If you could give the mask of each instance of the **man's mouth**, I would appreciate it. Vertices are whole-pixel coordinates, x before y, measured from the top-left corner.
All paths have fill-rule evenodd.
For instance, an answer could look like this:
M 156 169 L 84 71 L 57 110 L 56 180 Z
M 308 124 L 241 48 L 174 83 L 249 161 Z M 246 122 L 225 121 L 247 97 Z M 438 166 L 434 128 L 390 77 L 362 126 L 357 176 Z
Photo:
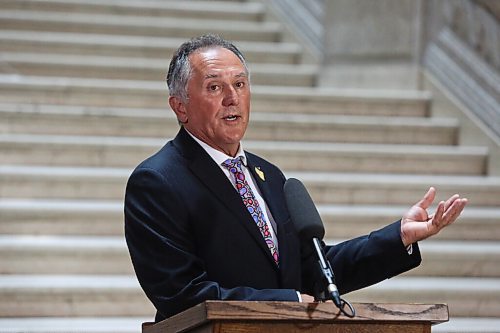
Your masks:
M 233 121 L 235 120 L 240 116 L 235 115 L 229 115 L 223 118 L 224 119 L 229 121 Z

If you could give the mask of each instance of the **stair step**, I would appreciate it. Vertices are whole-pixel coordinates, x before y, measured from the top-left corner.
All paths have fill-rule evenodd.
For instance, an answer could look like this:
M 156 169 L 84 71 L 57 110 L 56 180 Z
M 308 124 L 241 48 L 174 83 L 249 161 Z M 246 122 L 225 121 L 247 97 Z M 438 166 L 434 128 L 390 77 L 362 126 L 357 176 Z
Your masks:
M 154 308 L 141 289 L 135 277 L 131 275 L 91 275 L 0 275 L 0 316 L 5 317 L 68 316 L 152 316 L 155 312 Z
M 253 112 L 251 116 L 251 121 L 244 139 L 250 140 L 303 141 L 348 143 L 393 144 L 442 145 L 455 145 L 457 141 L 458 125 L 455 121 L 447 119 L 430 118 L 390 117 L 337 116 L 333 115 L 311 115 L 264 113 Z
M 133 275 L 134 272 L 124 237 L 114 237 L 56 236 L 0 235 L 0 253 L 3 259 L 0 264 L 0 274 L 105 274 L 122 274 Z M 123 230 L 123 221 L 121 224 Z
M 147 80 L 162 82 L 168 69 L 170 59 L 146 59 L 136 58 L 70 55 L 18 53 L 2 52 L 0 59 L 6 64 L 2 72 L 6 73 L 33 76 L 51 76 L 132 80 Z M 318 67 L 314 65 L 266 64 L 250 64 L 252 76 L 252 84 L 260 84 L 284 86 L 314 86 Z
M 205 34 L 209 26 L 210 32 L 219 34 L 230 40 L 246 41 L 277 42 L 281 40 L 282 28 L 277 22 L 265 22 L 228 20 L 181 17 L 172 15 L 159 17 L 133 16 L 128 16 L 112 14 L 104 14 L 73 12 L 68 12 L 63 15 L 59 12 L 20 10 L 0 10 L 0 18 L 3 30 L 17 30 L 59 32 L 106 34 L 129 35 L 183 38 L 188 39 L 192 37 Z
M 0 102 L 11 103 L 56 104 L 119 108 L 151 108 L 168 110 L 167 102 L 168 94 L 162 79 L 156 82 L 133 80 L 114 80 L 79 78 L 7 75 L 0 74 Z M 368 116 L 409 117 L 427 117 L 430 101 L 430 95 L 425 92 L 406 92 L 400 91 L 372 92 L 361 90 L 327 89 L 300 87 L 284 87 L 253 85 L 252 90 L 252 111 L 319 114 L 319 113 Z
M 168 62 L 175 51 L 187 38 L 177 38 L 122 35 L 111 35 L 84 33 L 30 31 L 8 30 L 1 30 L 0 35 L 0 52 L 16 52 L 49 53 L 85 55 L 116 56 L 164 59 Z M 237 46 L 245 55 L 246 59 L 250 62 L 277 63 L 288 64 L 299 63 L 301 56 L 302 48 L 297 44 L 289 42 L 276 43 L 271 42 L 238 41 Z
M 286 176 L 299 179 L 305 183 L 316 203 L 354 204 L 359 205 L 407 205 L 415 203 L 420 200 L 432 185 L 438 190 L 436 202 L 447 199 L 454 194 L 458 193 L 462 196 L 469 199 L 469 205 L 500 207 L 500 177 L 429 175 L 364 174 L 344 173 L 334 173 L 286 172 Z
M 431 332 L 440 333 L 465 333 L 463 332 L 472 333 L 500 333 L 500 318 L 455 318 L 451 317 L 449 322 L 443 323 L 433 327 Z
M 500 278 L 500 269 L 496 263 L 500 261 L 500 244 L 497 242 L 458 240 L 455 241 L 441 240 L 434 237 L 432 239 L 420 241 L 419 245 L 423 260 L 420 266 L 405 273 L 401 276 L 442 277 L 467 277 L 490 278 Z M 338 244 L 346 239 L 339 239 L 325 238 L 325 244 Z M 443 231 L 443 233 L 449 232 L 449 228 Z
M 369 173 L 375 171 L 379 173 L 429 174 L 440 175 L 444 174 L 481 175 L 485 174 L 487 149 L 480 147 L 467 147 L 463 146 L 453 147 L 443 146 L 389 145 L 365 144 L 340 144 L 296 142 L 297 143 L 262 141 L 249 141 L 245 143 L 245 148 L 271 161 L 285 170 L 306 170 L 314 172 L 360 172 Z
M 38 275 L 2 275 L 0 279 L 0 307 L 2 316 L 151 316 L 154 312 L 153 307 L 145 297 L 134 276 Z M 352 302 L 387 302 L 448 303 L 451 316 L 466 316 L 489 317 L 500 316 L 500 279 L 488 278 L 475 278 L 397 277 L 368 288 L 345 295 L 344 298 Z
M 1 235 L 0 240 L 0 254 L 2 258 L 0 269 L 0 274 L 129 274 L 133 276 L 134 272 L 123 236 L 108 237 L 98 236 L 38 236 L 16 235 Z M 423 259 L 423 263 L 420 267 L 405 274 L 409 276 L 486 277 L 500 277 L 500 266 L 495 264 L 500 262 L 500 245 L 496 242 L 450 241 L 435 241 L 429 240 L 420 243 Z M 325 240 L 329 245 L 340 241 Z
M 0 199 L 0 234 L 50 235 L 123 235 L 123 201 L 62 200 L 22 199 Z M 326 236 L 330 238 L 352 238 L 362 234 L 366 234 L 400 218 L 409 206 L 323 205 L 318 205 L 326 230 Z M 496 208 L 472 207 L 467 207 L 456 224 L 434 237 L 438 239 L 461 240 L 500 240 L 500 209 Z
M 0 199 L 0 234 L 50 235 L 123 235 L 123 201 L 89 200 L 85 201 L 65 200 L 30 200 Z
M 445 200 L 457 192 L 469 199 L 469 206 L 500 207 L 500 177 L 465 176 L 401 175 L 334 173 L 286 173 L 287 177 L 294 177 L 303 181 L 317 204 L 384 205 L 410 205 L 420 200 L 431 185 L 438 189 L 438 196 L 436 200 Z M 5 198 L 76 199 L 91 199 L 124 200 L 125 185 L 132 169 L 124 168 L 102 168 L 58 167 L 15 165 L 0 165 L 0 181 L 3 185 L 0 189 L 0 197 Z
M 115 317 L 105 318 L 93 317 L 79 317 L 67 318 L 63 317 L 49 318 L 44 317 L 24 318 L 0 318 L 0 331 L 4 333 L 77 333 L 85 332 L 92 333 L 141 333 L 141 323 L 153 321 L 152 317 Z M 456 318 L 450 318 L 450 322 L 442 323 L 432 327 L 432 332 L 441 333 L 500 333 L 500 319 L 496 318 Z
M 164 101 L 168 93 L 163 86 L 158 83 L 139 81 L 113 80 L 95 80 L 88 79 L 33 77 L 0 74 L 0 86 L 10 91 L 15 96 L 0 95 L 0 99 L 5 100 L 15 97 L 19 90 L 24 92 L 26 98 L 15 103 L 0 102 L 0 111 L 7 116 L 18 113 L 25 114 L 37 113 L 58 115 L 123 117 L 150 118 L 173 117 L 172 113 Z M 427 93 L 406 93 L 397 91 L 373 94 L 362 90 L 316 89 L 289 87 L 285 89 L 274 86 L 266 86 L 252 85 L 252 113 L 266 113 L 270 114 L 282 112 L 295 119 L 310 119 L 310 115 L 333 117 L 337 115 L 352 116 L 362 116 L 370 118 L 384 117 L 388 118 L 423 119 L 427 114 L 430 97 Z M 94 105 L 82 99 L 82 103 L 68 104 L 66 100 L 56 98 L 63 91 L 73 91 L 73 99 L 78 99 L 77 91 L 88 97 L 102 90 L 106 91 L 107 95 L 118 94 L 129 95 L 136 89 L 140 89 L 151 98 L 162 98 L 162 104 L 156 107 L 151 102 L 135 108 L 124 104 L 119 107 L 120 101 L 115 101 L 118 105 L 106 105 L 102 99 L 103 105 L 98 105 L 99 100 L 94 101 Z M 57 104 L 46 104 L 41 100 L 43 95 L 36 96 L 44 90 L 46 94 L 53 94 L 56 99 Z M 33 100 L 33 104 L 27 104 L 28 97 Z M 155 96 L 150 96 L 154 92 Z
M 78 168 L 27 166 L 16 166 L 0 165 L 0 181 L 3 185 L 0 189 L 0 197 L 5 198 L 28 198 L 51 199 L 65 198 L 68 199 L 89 199 L 93 200 L 106 199 L 116 199 L 124 201 L 125 187 L 128 177 L 132 171 L 131 169 L 125 169 L 111 168 L 107 169 L 99 168 Z
M 417 174 L 484 175 L 486 167 L 487 148 L 458 146 L 457 147 L 441 146 L 395 145 L 289 142 L 263 141 L 244 141 L 245 149 L 259 155 L 286 170 L 322 172 L 366 172 Z M 11 164 L 65 166 L 75 165 L 109 167 L 133 167 L 140 161 L 158 150 L 168 139 L 113 137 L 105 137 L 97 136 L 5 135 L 0 134 L 0 157 L 4 164 Z
M 154 321 L 153 315 L 149 317 L 75 317 L 70 318 L 62 317 L 49 318 L 45 317 L 37 317 L 23 318 L 19 317 L 11 318 L 0 318 L 0 331 L 3 333 L 95 333 L 142 333 L 141 324 L 144 322 L 150 322 Z
M 169 16 L 186 18 L 215 19 L 223 19 L 247 21 L 261 21 L 265 12 L 265 5 L 254 2 L 243 2 L 211 1 L 209 3 L 205 1 L 165 1 L 143 0 L 122 0 L 116 1 L 84 0 L 3 0 L 0 3 L 0 9 L 11 9 L 37 11 L 46 11 L 64 13 L 119 14 L 124 16 L 133 15 L 155 17 L 162 17 Z
M 409 209 L 409 205 L 401 206 L 391 206 L 349 205 L 318 205 L 318 209 L 325 225 L 326 233 L 326 237 L 332 238 L 332 237 L 345 239 L 355 237 L 361 234 L 367 234 L 372 231 L 383 227 L 392 221 L 399 220 L 404 213 Z M 474 207 L 468 206 L 461 215 L 458 221 L 444 231 L 433 237 L 436 239 L 459 240 L 489 240 L 496 241 L 500 240 L 500 209 L 497 207 Z
M 422 252 L 423 262 L 418 268 L 406 274 L 406 275 L 454 277 L 458 276 L 465 277 L 491 277 L 500 278 L 500 247 L 499 242 L 490 242 L 482 241 L 476 242 L 461 240 L 462 241 L 425 240 L 419 243 Z M 447 229 L 442 232 L 447 232 Z
M 343 297 L 348 301 L 353 302 L 412 303 L 448 303 L 451 318 L 452 317 L 500 317 L 500 279 L 494 278 L 470 278 L 448 277 L 404 277 L 400 276 L 382 282 L 373 286 L 347 294 Z
M 449 145 L 455 145 L 459 123 L 453 119 L 396 117 L 382 117 L 323 115 L 311 115 L 253 112 L 251 116 L 251 123 L 245 136 L 247 140 L 257 139 L 264 140 L 311 141 L 362 143 Z M 9 104 L 0 104 L 0 132 L 6 134 L 10 133 L 74 135 L 94 135 L 138 137 L 159 137 L 163 138 L 167 135 L 174 136 L 179 128 L 174 113 L 168 110 L 143 110 L 133 109 L 115 113 L 109 108 L 90 110 L 76 110 L 66 106 L 21 107 Z

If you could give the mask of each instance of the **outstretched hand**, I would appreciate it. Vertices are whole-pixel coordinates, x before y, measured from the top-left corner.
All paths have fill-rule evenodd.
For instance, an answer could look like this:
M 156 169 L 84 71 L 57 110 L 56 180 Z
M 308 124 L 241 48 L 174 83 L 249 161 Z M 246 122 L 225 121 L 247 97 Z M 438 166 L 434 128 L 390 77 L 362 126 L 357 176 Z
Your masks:
M 467 203 L 467 198 L 460 198 L 458 194 L 451 196 L 446 202 L 442 201 L 438 204 L 437 208 L 434 214 L 429 215 L 427 210 L 434 200 L 436 195 L 435 187 L 431 187 L 421 200 L 412 207 L 409 210 L 403 217 L 401 221 L 401 237 L 405 247 L 411 244 L 429 237 L 436 234 L 442 229 L 453 222 L 457 219 Z

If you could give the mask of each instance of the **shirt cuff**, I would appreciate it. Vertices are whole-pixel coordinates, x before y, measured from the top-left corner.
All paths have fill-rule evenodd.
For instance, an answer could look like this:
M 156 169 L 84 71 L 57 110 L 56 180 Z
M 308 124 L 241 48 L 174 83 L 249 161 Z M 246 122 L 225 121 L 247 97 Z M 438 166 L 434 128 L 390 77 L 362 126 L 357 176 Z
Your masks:
M 298 301 L 301 302 L 302 302 L 302 298 L 300 292 L 298 291 L 296 291 L 298 297 Z
M 409 244 L 406 248 L 408 255 L 412 255 L 413 251 L 413 247 L 411 243 L 410 246 Z

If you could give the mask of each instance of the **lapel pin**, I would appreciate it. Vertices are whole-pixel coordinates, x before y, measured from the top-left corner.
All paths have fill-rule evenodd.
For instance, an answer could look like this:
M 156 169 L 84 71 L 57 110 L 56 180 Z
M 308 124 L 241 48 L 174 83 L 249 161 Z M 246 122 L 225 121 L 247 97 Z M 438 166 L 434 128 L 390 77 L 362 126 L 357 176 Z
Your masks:
M 260 170 L 260 167 L 255 167 L 255 171 L 258 176 L 259 176 L 262 181 L 265 181 L 265 177 L 264 172 Z

